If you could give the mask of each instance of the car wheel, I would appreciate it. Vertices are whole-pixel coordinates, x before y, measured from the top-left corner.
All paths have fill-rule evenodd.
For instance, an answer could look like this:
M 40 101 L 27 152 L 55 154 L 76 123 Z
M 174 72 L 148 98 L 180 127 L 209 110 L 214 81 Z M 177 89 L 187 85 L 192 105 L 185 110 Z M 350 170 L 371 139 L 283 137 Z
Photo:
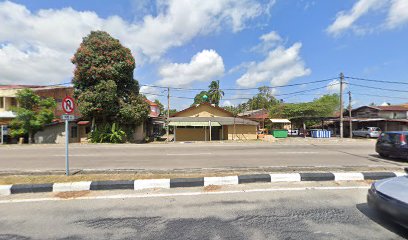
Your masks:
M 366 136 L 367 139 L 371 137 L 368 133 Z
M 379 155 L 384 158 L 386 158 L 390 156 L 388 155 L 383 153 L 379 153 Z

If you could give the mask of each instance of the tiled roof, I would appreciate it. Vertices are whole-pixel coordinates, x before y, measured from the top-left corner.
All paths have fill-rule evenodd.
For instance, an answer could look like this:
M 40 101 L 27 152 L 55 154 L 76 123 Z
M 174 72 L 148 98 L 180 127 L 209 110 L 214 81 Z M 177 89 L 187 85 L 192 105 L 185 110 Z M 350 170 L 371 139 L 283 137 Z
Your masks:
M 389 106 L 376 106 L 376 108 L 380 109 L 378 110 L 387 111 L 408 111 L 408 107 L 403 106 L 399 105 L 391 105 Z

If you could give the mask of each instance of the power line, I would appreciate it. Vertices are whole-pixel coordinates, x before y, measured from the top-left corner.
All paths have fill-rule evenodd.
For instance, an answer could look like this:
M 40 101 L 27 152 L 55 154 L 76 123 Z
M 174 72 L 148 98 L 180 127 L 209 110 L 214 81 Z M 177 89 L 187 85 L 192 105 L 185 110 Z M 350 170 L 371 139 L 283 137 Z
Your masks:
M 301 93 L 313 91 L 325 88 L 328 86 L 321 86 L 323 87 L 319 87 L 311 89 L 307 89 L 305 90 L 288 93 L 272 95 L 275 97 L 285 96 L 290 95 L 295 95 Z M 253 98 L 243 97 L 238 97 L 236 98 L 222 98 L 222 100 L 249 100 Z M 146 92 L 141 92 L 142 94 L 156 96 L 160 96 L 164 97 L 168 95 L 154 93 Z M 170 96 L 171 98 L 188 99 L 195 99 L 191 97 L 174 96 Z M 340 83 L 335 83 L 337 84 L 333 84 L 333 85 L 337 85 Z
M 362 81 L 375 82 L 382 83 L 399 84 L 408 85 L 408 82 L 391 81 L 380 80 L 370 79 L 363 78 L 351 77 L 344 77 L 346 78 L 356 80 Z
M 316 83 L 325 82 L 338 79 L 339 78 L 329 78 L 327 79 L 319 80 L 303 83 L 289 84 L 285 85 L 273 86 L 266 86 L 267 88 L 272 89 L 279 88 L 296 86 L 312 84 Z M 169 88 L 173 90 L 183 90 L 202 91 L 206 91 L 209 89 L 203 88 L 189 88 L 175 87 L 171 87 L 161 86 L 149 84 L 140 84 L 140 86 L 153 87 L 157 88 L 161 88 L 165 89 Z M 256 87 L 252 88 L 222 88 L 221 90 L 227 91 L 231 91 L 258 90 L 259 88 L 260 87 Z
M 67 85 L 72 84 L 71 82 L 68 82 L 64 83 L 57 84 L 41 85 L 15 85 L 16 86 L 14 87 L 9 87 L 6 89 L 17 89 L 34 88 L 34 89 L 37 88 L 53 87 L 55 86 L 63 86 Z M 14 85 L 2 84 L 0 84 L 0 88 L 2 86 L 14 86 Z
M 353 93 L 353 95 L 364 96 L 380 97 L 383 97 L 393 99 L 401 99 L 408 100 L 408 98 L 400 97 L 396 97 L 381 95 L 369 94 Z
M 407 90 L 392 89 L 377 87 L 375 87 L 363 85 L 351 83 L 348 83 L 348 85 L 354 86 L 367 88 L 379 90 L 389 91 L 402 92 L 408 92 Z

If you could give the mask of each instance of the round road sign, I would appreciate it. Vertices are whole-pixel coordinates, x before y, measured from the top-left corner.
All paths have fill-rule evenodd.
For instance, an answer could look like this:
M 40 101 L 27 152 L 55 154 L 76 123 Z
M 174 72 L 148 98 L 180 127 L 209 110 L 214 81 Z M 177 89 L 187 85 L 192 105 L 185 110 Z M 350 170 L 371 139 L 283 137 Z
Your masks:
M 74 109 L 75 109 L 74 102 L 73 98 L 72 98 L 68 96 L 67 97 L 66 96 L 62 102 L 62 107 L 63 111 L 67 114 L 73 113 Z

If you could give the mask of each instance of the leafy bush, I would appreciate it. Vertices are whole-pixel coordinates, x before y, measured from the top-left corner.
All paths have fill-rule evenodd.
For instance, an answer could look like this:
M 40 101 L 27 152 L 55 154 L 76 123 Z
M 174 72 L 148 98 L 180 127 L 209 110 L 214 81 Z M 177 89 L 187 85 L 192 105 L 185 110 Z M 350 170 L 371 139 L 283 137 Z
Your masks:
M 121 143 L 125 142 L 127 136 L 125 132 L 114 123 L 111 125 L 108 123 L 100 129 L 96 128 L 92 131 L 90 132 L 89 136 L 90 142 L 97 143 Z

